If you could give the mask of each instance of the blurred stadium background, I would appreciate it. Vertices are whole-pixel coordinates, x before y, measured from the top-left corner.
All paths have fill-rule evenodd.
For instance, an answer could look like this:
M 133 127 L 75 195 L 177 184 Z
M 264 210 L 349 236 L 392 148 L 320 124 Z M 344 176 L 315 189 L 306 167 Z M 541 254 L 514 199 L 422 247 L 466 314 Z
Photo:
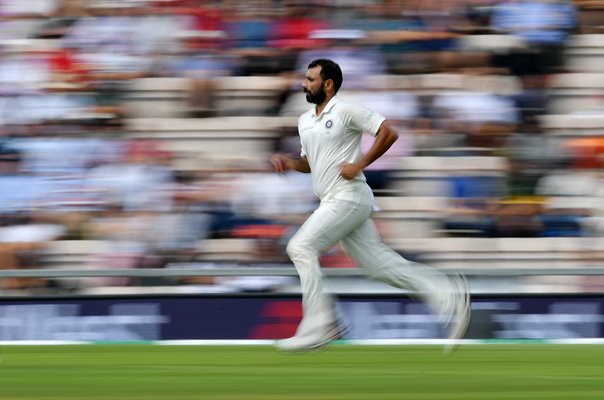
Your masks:
M 119 340 L 276 338 L 291 335 L 300 316 L 298 281 L 284 250 L 288 239 L 316 204 L 306 174 L 275 175 L 267 162 L 273 151 L 298 153 L 297 116 L 309 108 L 299 90 L 309 60 L 328 56 L 341 64 L 345 78 L 341 95 L 386 115 L 402 134 L 395 146 L 366 172 L 382 211 L 374 215 L 384 240 L 407 257 L 449 271 L 463 271 L 468 275 L 476 303 L 470 338 L 604 338 L 604 1 L 592 0 L 448 0 L 434 1 L 324 0 L 320 1 L 70 0 L 0 0 L 0 340 Z M 441 334 L 423 308 L 402 293 L 367 279 L 337 246 L 322 257 L 331 290 L 342 298 L 342 311 L 353 324 L 352 338 L 435 338 Z

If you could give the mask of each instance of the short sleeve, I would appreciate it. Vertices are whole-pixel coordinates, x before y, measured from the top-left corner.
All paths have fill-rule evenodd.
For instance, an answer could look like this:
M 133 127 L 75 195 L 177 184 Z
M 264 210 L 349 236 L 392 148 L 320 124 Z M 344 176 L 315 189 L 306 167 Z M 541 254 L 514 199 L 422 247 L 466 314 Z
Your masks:
M 303 157 L 307 157 L 307 153 L 303 142 L 301 140 L 301 144 L 300 157 L 305 158 Z
M 378 113 L 370 110 L 362 106 L 348 103 L 345 106 L 343 111 L 344 115 L 348 122 L 350 127 L 358 130 L 362 133 L 368 133 L 374 136 L 376 135 L 381 125 L 385 121 L 385 117 Z
M 305 147 L 304 142 L 302 139 L 302 137 L 299 133 L 300 143 L 300 157 L 307 157 L 307 151 Z M 298 131 L 300 134 L 300 129 L 302 118 L 301 116 L 298 121 Z

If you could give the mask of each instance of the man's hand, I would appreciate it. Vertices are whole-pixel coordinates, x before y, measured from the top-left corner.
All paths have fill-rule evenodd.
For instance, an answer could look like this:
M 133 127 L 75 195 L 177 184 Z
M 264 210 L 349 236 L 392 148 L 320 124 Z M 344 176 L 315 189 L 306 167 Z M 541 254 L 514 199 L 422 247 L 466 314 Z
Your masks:
M 347 180 L 350 180 L 357 176 L 362 170 L 363 169 L 356 164 L 343 164 L 339 167 L 341 167 L 341 171 L 340 175 Z
M 283 173 L 292 169 L 293 169 L 293 165 L 294 161 L 291 157 L 285 154 L 274 154 L 271 158 L 271 162 L 277 173 Z

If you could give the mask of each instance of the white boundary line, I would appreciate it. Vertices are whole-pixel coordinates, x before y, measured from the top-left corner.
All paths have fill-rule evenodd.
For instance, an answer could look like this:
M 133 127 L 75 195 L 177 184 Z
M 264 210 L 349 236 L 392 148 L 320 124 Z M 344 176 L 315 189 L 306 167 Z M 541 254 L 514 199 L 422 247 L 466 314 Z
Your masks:
M 26 340 L 20 341 L 14 340 L 16 341 L 0 341 L 0 346 L 45 346 L 68 345 L 80 345 L 93 344 L 93 342 L 83 341 L 67 341 L 59 340 L 55 341 L 49 340 L 42 341 L 30 340 Z
M 182 345 L 187 346 L 191 345 L 198 346 L 245 346 L 272 345 L 276 340 L 165 340 L 153 343 L 159 345 L 164 345 L 177 346 Z
M 104 341 L 100 342 L 90 341 L 0 341 L 0 346 L 53 346 L 76 345 L 149 345 L 172 346 L 268 346 L 274 344 L 275 340 L 175 340 L 153 341 Z M 461 341 L 460 345 L 509 345 L 554 344 L 564 344 L 581 345 L 604 344 L 604 338 L 578 338 L 574 339 L 465 339 Z M 345 339 L 334 341 L 334 345 L 359 346 L 389 346 L 418 345 L 444 345 L 452 342 L 448 339 Z

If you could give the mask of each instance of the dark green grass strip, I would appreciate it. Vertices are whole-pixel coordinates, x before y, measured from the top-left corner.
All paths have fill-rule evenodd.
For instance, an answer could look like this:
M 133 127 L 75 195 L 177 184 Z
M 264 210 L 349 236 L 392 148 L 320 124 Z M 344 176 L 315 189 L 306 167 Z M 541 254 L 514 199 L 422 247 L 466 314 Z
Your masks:
M 476 345 L 463 347 L 452 357 L 443 357 L 440 346 L 355 346 L 337 345 L 318 353 L 287 355 L 279 353 L 267 346 L 249 347 L 160 346 L 146 345 L 20 346 L 0 348 L 0 400 L 51 399 L 63 400 L 130 399 L 161 400 L 184 399 L 332 400 L 431 399 L 549 399 L 604 399 L 604 345 L 563 345 L 525 344 L 521 345 Z

